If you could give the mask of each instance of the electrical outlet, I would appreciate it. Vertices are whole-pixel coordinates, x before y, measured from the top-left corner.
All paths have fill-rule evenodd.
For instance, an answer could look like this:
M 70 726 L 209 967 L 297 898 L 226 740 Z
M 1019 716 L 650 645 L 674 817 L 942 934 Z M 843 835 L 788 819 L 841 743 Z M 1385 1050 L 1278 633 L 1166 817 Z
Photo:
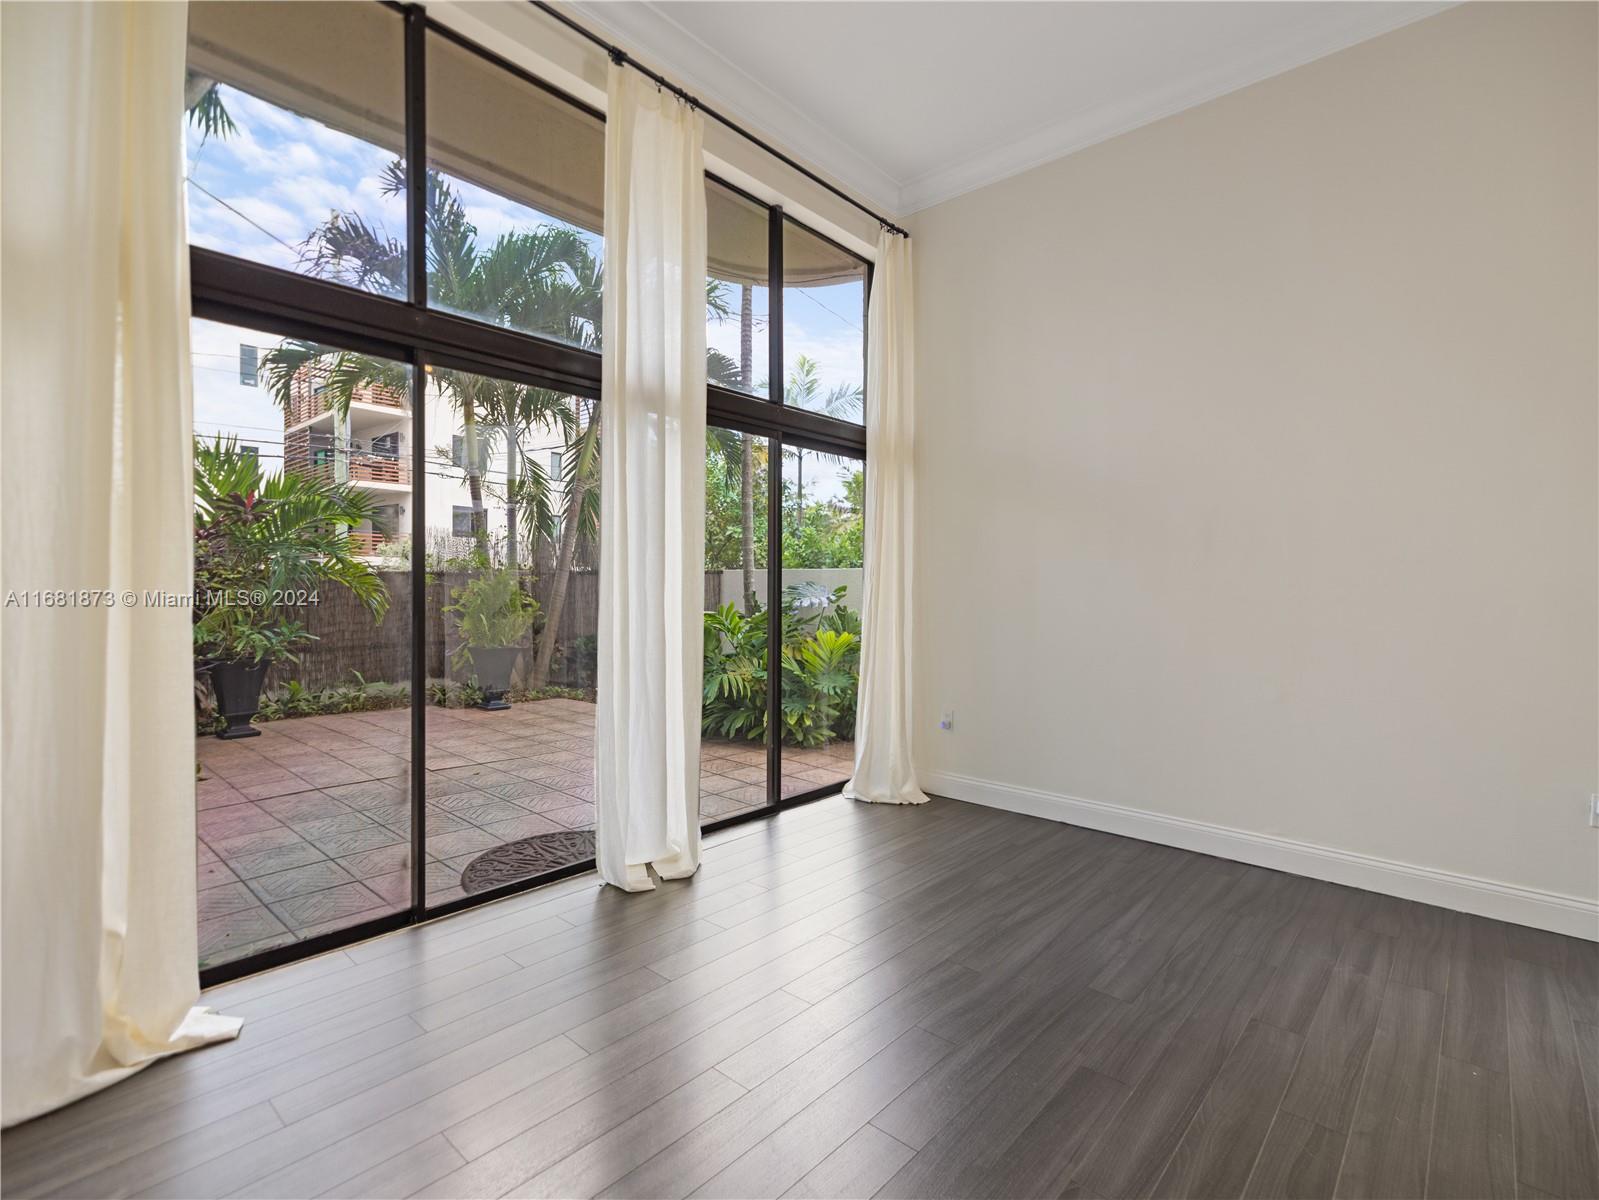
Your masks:
M 1590 795 L 1589 822 L 1590 826 L 1595 827 L 1599 827 L 1599 793 L 1595 793 Z
M 955 716 L 954 710 L 945 710 L 942 715 L 939 722 L 939 729 L 946 732 L 954 730 Z

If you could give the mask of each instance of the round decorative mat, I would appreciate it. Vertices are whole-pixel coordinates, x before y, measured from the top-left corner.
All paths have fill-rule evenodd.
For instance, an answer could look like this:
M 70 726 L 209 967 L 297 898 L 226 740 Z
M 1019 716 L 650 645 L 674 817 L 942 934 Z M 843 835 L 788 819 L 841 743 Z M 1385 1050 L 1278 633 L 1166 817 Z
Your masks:
M 593 830 L 569 830 L 536 835 L 501 844 L 483 853 L 469 863 L 461 873 L 461 885 L 466 894 L 474 894 L 595 857 L 595 838 Z

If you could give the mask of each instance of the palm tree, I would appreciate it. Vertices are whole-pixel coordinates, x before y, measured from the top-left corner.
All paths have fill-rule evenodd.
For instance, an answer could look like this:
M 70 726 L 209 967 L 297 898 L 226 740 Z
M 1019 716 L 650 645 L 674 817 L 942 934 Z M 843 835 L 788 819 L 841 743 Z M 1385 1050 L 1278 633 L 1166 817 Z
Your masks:
M 442 174 L 429 170 L 426 179 L 426 244 L 430 303 L 443 309 L 509 328 L 535 331 L 584 348 L 597 349 L 602 301 L 602 268 L 585 238 L 575 230 L 553 224 L 504 234 L 484 246 L 461 201 Z M 462 466 L 471 500 L 473 533 L 483 550 L 487 544 L 487 515 L 484 503 L 484 470 L 497 428 L 503 433 L 559 422 L 566 407 L 558 393 L 466 372 L 436 372 L 436 380 L 462 418 L 464 458 Z M 312 273 L 363 289 L 400 297 L 406 290 L 406 246 L 355 213 L 335 213 L 305 241 L 301 261 Z M 522 455 L 518 437 L 507 438 L 512 461 L 508 469 L 508 510 L 548 511 L 547 476 Z M 385 169 L 381 190 L 388 195 L 404 195 L 407 185 L 406 165 L 396 160 Z
M 432 379 L 461 417 L 463 436 L 462 470 L 470 498 L 472 531 L 480 552 L 488 555 L 486 464 L 502 445 L 508 458 L 503 498 L 508 518 L 507 563 L 517 565 L 521 537 L 549 537 L 557 546 L 546 630 L 534 671 L 534 686 L 545 683 L 579 532 L 597 468 L 597 421 L 589 431 L 567 397 L 550 389 L 464 372 L 440 369 Z M 598 348 L 603 272 L 586 239 L 574 229 L 551 225 L 504 234 L 485 245 L 446 178 L 429 170 L 426 181 L 426 246 L 430 304 L 508 328 L 533 329 L 585 348 Z M 311 273 L 355 287 L 399 298 L 406 292 L 406 245 L 356 213 L 333 213 L 302 245 L 302 265 Z M 406 368 L 307 344 L 288 345 L 267 355 L 264 364 L 281 403 L 294 374 L 313 357 L 328 356 L 336 363 L 326 394 L 342 417 L 360 384 Z M 549 474 L 535 458 L 523 434 L 545 427 L 560 431 L 564 441 L 563 463 L 580 472 L 569 484 L 563 512 L 556 511 Z M 381 187 L 387 195 L 403 194 L 407 185 L 405 166 L 397 161 L 386 167 Z
M 580 538 L 594 536 L 598 523 L 599 424 L 596 403 L 524 384 L 442 369 L 432 377 L 462 419 L 463 472 L 471 501 L 473 533 L 481 552 L 487 553 L 486 462 L 501 445 L 508 452 L 504 496 L 510 533 L 507 559 L 517 562 L 519 528 L 533 541 L 547 537 L 555 549 L 545 628 L 530 679 L 534 687 L 546 684 Z M 505 234 L 485 245 L 447 179 L 431 169 L 426 176 L 426 245 L 430 305 L 514 329 L 533 330 L 583 348 L 598 349 L 603 290 L 603 269 L 584 235 L 556 224 Z M 406 245 L 356 213 L 333 213 L 302 245 L 302 265 L 312 274 L 396 298 L 406 295 Z M 285 399 L 294 373 L 319 353 L 333 359 L 327 394 L 342 416 L 362 381 L 380 381 L 406 368 L 303 343 L 268 353 L 263 363 L 277 395 Z M 750 289 L 743 290 L 740 366 L 712 351 L 707 372 L 719 382 L 748 384 L 751 376 Z M 746 591 L 754 593 L 753 449 L 746 437 L 742 451 Z M 558 429 L 563 437 L 562 479 L 556 482 L 530 452 L 522 433 L 541 428 Z M 408 176 L 398 160 L 385 169 L 381 187 L 389 195 L 404 195 Z M 721 284 L 707 283 L 707 309 L 716 320 L 731 315 Z M 554 498 L 557 482 L 565 500 L 558 508 Z
M 185 81 L 185 109 L 189 119 L 200 129 L 202 142 L 211 136 L 225 138 L 236 132 L 237 128 L 230 115 L 220 94 L 218 81 L 192 71 L 187 73 Z
M 823 394 L 818 362 L 800 353 L 785 386 L 784 403 L 836 419 L 847 420 L 857 418 L 862 410 L 862 393 L 860 388 L 845 384 L 836 385 Z M 797 506 L 802 510 L 804 501 L 803 476 L 804 450 L 795 450 Z M 837 456 L 825 456 L 831 460 L 837 460 Z
M 593 537 L 598 528 L 599 512 L 599 426 L 597 401 L 578 399 L 573 429 L 578 431 L 575 441 L 568 439 L 568 449 L 563 456 L 564 485 L 566 494 L 565 509 L 559 521 L 555 564 L 546 611 L 546 625 L 540 640 L 532 674 L 532 687 L 542 687 L 547 683 L 580 534 Z
M 753 437 L 724 430 L 712 430 L 710 436 L 727 461 L 733 448 L 737 450 L 741 505 L 741 566 L 745 611 L 752 611 L 755 601 L 755 538 L 754 505 L 755 453 Z M 748 284 L 740 284 L 740 358 L 736 367 L 726 355 L 713 349 L 708 352 L 708 380 L 749 393 L 753 380 L 753 286 Z M 715 319 L 724 319 L 730 314 L 727 305 L 716 303 L 724 296 L 722 283 L 712 283 L 710 310 Z

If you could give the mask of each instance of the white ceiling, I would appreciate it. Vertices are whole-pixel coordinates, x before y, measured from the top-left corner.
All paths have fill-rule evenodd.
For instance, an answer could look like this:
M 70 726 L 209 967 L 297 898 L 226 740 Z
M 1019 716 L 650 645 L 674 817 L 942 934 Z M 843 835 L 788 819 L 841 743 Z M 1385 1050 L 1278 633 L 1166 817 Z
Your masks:
M 1252 83 L 1441 10 L 1449 4 L 1403 0 L 1284 2 L 1018 2 L 1014 0 L 860 0 L 828 3 L 804 0 L 579 0 L 573 13 L 731 117 L 750 124 L 869 200 L 904 215 Z

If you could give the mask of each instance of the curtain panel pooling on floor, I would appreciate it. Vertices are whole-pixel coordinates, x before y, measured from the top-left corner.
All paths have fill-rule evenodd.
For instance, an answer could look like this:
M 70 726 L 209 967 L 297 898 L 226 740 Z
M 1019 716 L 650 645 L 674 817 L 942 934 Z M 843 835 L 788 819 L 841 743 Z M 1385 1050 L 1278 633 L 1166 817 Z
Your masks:
M 597 866 L 602 880 L 629 891 L 653 889 L 652 870 L 663 879 L 691 875 L 699 866 L 698 786 L 703 633 L 706 219 L 702 120 L 695 109 L 614 61 L 610 68 L 606 136 L 605 240 L 607 257 L 601 397 L 601 546 L 596 733 Z
M 74 593 L 77 602 L 9 608 L 4 618 L 4 1124 L 26 1120 L 109 1085 L 163 1056 L 237 1035 L 241 1023 L 197 1006 L 190 610 L 143 600 L 151 596 L 187 597 L 191 587 L 189 304 L 181 151 L 186 5 L 121 3 L 7 5 L 3 15 L 4 143 L 4 585 L 7 590 Z
M 911 239 L 886 230 L 880 235 L 868 313 L 869 322 L 866 415 L 869 456 L 866 466 L 866 508 L 865 599 L 862 616 L 863 642 L 856 737 L 856 768 L 844 794 L 855 799 L 879 803 L 920 804 L 929 799 L 917 785 L 912 754 L 913 549 L 914 475 L 914 327 Z

